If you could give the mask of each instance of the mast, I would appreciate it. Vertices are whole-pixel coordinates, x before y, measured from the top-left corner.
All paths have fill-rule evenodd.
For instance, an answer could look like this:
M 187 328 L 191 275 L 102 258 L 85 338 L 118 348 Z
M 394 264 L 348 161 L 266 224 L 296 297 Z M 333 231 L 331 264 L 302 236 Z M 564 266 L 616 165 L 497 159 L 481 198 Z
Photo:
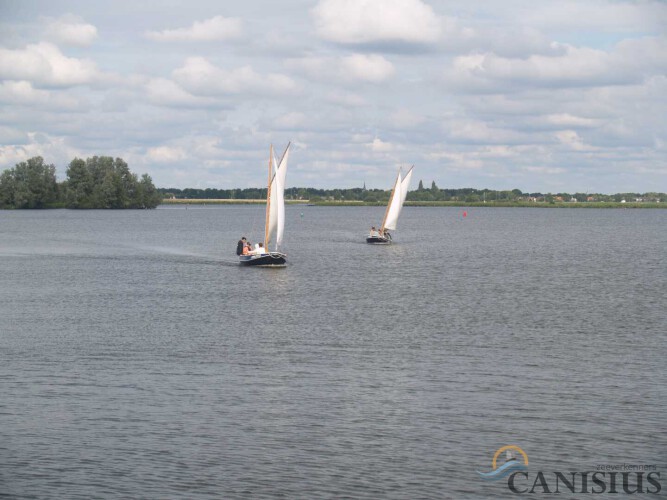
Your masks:
M 264 248 L 268 250 L 269 238 L 269 228 L 270 206 L 270 195 L 271 191 L 272 171 L 273 147 L 271 144 L 270 149 L 270 153 L 268 167 L 267 199 L 266 208 L 265 229 Z
M 380 231 L 382 233 L 384 232 L 384 228 L 389 210 L 391 206 L 395 193 L 396 188 L 399 184 L 398 182 L 400 178 L 400 173 L 401 169 L 399 167 L 399 171 L 397 175 L 397 179 L 392 190 L 390 197 L 381 226 Z

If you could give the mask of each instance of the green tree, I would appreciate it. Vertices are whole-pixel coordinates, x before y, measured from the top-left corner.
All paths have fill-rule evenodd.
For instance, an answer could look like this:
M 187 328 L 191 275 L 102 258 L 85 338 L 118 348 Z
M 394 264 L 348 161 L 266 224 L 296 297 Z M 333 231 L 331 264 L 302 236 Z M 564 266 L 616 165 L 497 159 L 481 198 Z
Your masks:
M 15 200 L 14 198 L 16 186 L 13 169 L 4 170 L 0 176 L 0 208 L 15 208 Z
M 156 208 L 162 201 L 163 197 L 157 190 L 154 185 L 151 178 L 148 174 L 143 174 L 138 185 L 138 191 L 140 194 L 140 206 L 136 208 Z
M 90 171 L 83 159 L 75 158 L 70 163 L 67 169 L 66 194 L 66 206 L 69 208 L 92 208 L 93 179 Z
M 26 161 L 18 164 L 12 169 L 14 181 L 14 208 L 43 208 L 57 201 L 57 188 L 54 165 L 45 165 L 42 157 L 33 157 Z
M 421 179 L 419 182 L 418 189 L 416 190 L 420 191 L 423 191 L 424 189 L 423 181 Z

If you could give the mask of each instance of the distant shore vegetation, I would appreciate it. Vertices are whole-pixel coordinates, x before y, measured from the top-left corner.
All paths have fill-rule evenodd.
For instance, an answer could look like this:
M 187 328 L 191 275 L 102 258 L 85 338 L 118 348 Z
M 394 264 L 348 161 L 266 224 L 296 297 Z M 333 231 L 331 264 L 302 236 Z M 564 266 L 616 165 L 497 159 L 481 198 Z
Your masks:
M 434 181 L 427 189 L 421 180 L 417 189 L 409 192 L 406 199 L 406 205 L 441 206 L 483 205 L 490 206 L 576 206 L 605 207 L 622 206 L 667 207 L 667 194 L 658 192 L 605 194 L 597 193 L 560 193 L 523 192 L 519 189 L 501 190 L 466 188 L 439 188 Z M 285 189 L 285 197 L 288 202 L 305 202 L 318 205 L 339 205 L 343 204 L 386 205 L 391 194 L 390 190 L 358 188 L 344 189 L 293 188 Z M 266 189 L 253 188 L 233 189 L 159 188 L 158 191 L 165 197 L 165 203 L 178 204 L 185 202 L 199 203 L 212 202 L 245 203 L 260 202 L 266 198 Z
M 54 165 L 45 163 L 43 158 L 38 156 L 17 164 L 14 168 L 5 170 L 0 175 L 0 208 L 11 209 L 69 208 L 78 209 L 137 209 L 154 208 L 162 202 L 163 197 L 154 186 L 151 178 L 146 173 L 140 177 L 130 171 L 127 163 L 122 159 L 103 156 L 94 156 L 85 160 L 78 158 L 72 160 L 67 169 L 67 179 L 61 182 L 57 182 Z

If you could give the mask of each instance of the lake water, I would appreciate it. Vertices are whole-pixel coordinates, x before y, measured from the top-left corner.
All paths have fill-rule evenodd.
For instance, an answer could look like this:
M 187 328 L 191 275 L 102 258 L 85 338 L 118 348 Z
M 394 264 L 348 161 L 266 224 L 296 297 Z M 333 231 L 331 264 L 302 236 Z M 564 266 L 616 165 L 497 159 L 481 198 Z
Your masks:
M 381 220 L 384 207 L 287 207 L 286 249 L 290 264 L 285 270 L 239 268 L 234 251 L 240 235 L 262 240 L 264 206 L 191 206 L 142 211 L 0 211 L 0 495 L 16 498 L 262 498 L 465 499 L 513 497 L 504 481 L 484 482 L 475 471 L 490 472 L 494 451 L 505 445 L 519 445 L 530 457 L 529 471 L 589 470 L 599 464 L 662 464 L 663 488 L 667 456 L 667 210 L 511 209 L 458 208 L 405 208 L 391 247 L 365 245 L 367 229 Z

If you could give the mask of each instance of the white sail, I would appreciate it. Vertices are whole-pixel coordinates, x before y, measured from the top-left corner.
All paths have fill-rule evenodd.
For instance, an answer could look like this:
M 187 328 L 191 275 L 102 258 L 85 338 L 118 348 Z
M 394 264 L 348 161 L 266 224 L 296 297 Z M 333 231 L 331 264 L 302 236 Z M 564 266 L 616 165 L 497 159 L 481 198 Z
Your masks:
M 396 182 L 392 191 L 392 195 L 388 206 L 383 227 L 384 229 L 395 230 L 397 226 L 397 222 L 407 195 L 412 175 L 413 168 L 411 167 L 405 177 L 401 178 L 400 169 Z
M 269 208 L 267 216 L 267 227 L 265 247 L 268 249 L 268 244 L 275 235 L 276 251 L 283 239 L 285 219 L 284 202 L 284 194 L 289 146 L 289 144 L 279 164 L 273 154 L 270 160 L 272 176 L 269 186 L 269 199 L 268 197 Z
M 397 221 L 401 211 L 402 199 L 401 189 L 402 183 L 401 175 L 400 174 L 400 169 L 391 195 L 384 222 L 382 229 L 395 230 L 397 225 Z
M 410 168 L 410 169 L 403 179 L 401 183 L 401 207 L 402 207 L 405 201 L 408 191 L 412 175 L 413 167 Z

